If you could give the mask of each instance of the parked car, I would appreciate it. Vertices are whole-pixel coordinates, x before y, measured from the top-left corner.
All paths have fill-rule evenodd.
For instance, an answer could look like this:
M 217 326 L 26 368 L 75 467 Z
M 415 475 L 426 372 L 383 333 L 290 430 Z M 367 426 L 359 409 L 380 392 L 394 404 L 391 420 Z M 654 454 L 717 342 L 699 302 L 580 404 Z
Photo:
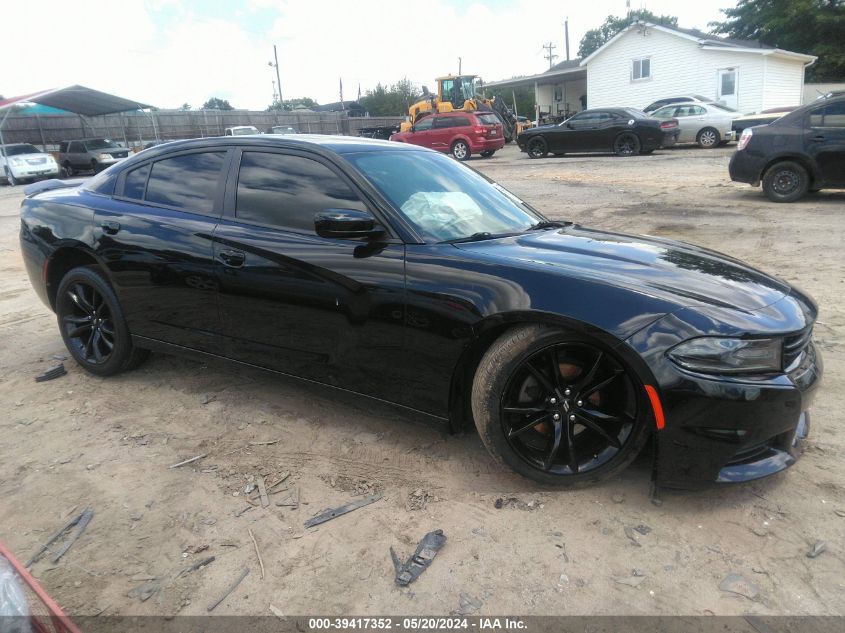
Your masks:
M 224 135 L 226 136 L 230 136 L 251 135 L 260 134 L 259 130 L 254 126 L 234 126 L 225 128 Z
M 763 191 L 773 202 L 790 202 L 800 199 L 809 191 L 816 191 L 826 188 L 845 188 L 845 96 L 835 96 L 821 100 L 816 100 L 766 125 L 751 127 L 744 130 L 729 165 L 729 172 L 732 180 L 757 186 L 762 182 Z
M 485 158 L 492 157 L 495 152 L 503 148 L 505 143 L 503 126 L 497 115 L 491 112 L 451 112 L 431 115 L 417 121 L 409 132 L 394 133 L 389 140 L 417 145 L 450 154 L 459 161 L 468 160 L 473 153 Z
M 61 141 L 59 148 L 59 156 L 58 161 L 68 176 L 72 176 L 79 171 L 92 171 L 96 173 L 128 157 L 131 151 L 110 139 L 98 138 L 67 141 Z
M 680 132 L 677 143 L 696 143 L 703 148 L 714 148 L 721 144 L 733 139 L 732 122 L 735 113 L 716 104 L 694 103 L 684 103 L 662 107 L 652 113 L 653 117 L 660 119 L 676 119 Z
M 291 126 L 272 126 L 268 131 L 269 134 L 289 135 L 292 134 L 299 134 L 299 131 L 295 127 Z
M 20 143 L 0 145 L 0 173 L 9 185 L 15 185 L 25 180 L 36 180 L 42 178 L 51 178 L 59 175 L 59 167 L 52 155 L 41 151 L 31 144 Z
M 650 113 L 668 105 L 691 102 L 708 103 L 712 102 L 715 100 L 699 95 L 681 95 L 683 96 L 678 96 L 659 99 L 653 102 L 644 108 L 643 112 Z
M 542 158 L 551 153 L 559 157 L 567 153 L 592 152 L 613 152 L 620 156 L 632 156 L 651 153 L 656 149 L 673 145 L 679 134 L 678 121 L 673 119 L 659 120 L 633 108 L 607 108 L 585 110 L 558 124 L 540 126 L 527 130 L 518 136 L 517 143 L 521 151 L 526 152 L 530 158 Z
M 792 106 L 790 107 L 781 107 L 764 110 L 758 113 L 749 114 L 735 117 L 732 122 L 732 129 L 737 139 L 745 129 L 759 125 L 764 125 L 775 121 L 792 111 L 796 110 L 800 106 Z
M 818 308 L 803 292 L 731 258 L 684 243 L 596 230 L 549 220 L 491 180 L 444 155 L 408 144 L 347 137 L 268 136 L 183 140 L 147 150 L 76 187 L 33 192 L 22 202 L 20 238 L 24 263 L 38 296 L 56 313 L 61 336 L 74 360 L 93 375 L 109 376 L 139 365 L 150 350 L 222 357 L 389 402 L 424 413 L 456 430 L 474 422 L 494 458 L 529 478 L 558 486 L 585 484 L 618 474 L 651 438 L 658 484 L 682 487 L 750 480 L 784 469 L 796 460 L 809 423 L 807 410 L 822 370 L 811 335 Z

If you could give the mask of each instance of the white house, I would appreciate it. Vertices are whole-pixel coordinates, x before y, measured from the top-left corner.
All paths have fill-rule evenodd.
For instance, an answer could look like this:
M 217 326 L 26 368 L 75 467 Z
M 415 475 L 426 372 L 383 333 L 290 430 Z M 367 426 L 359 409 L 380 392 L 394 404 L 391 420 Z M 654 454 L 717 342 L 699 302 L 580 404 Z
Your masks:
M 755 42 L 719 38 L 697 31 L 636 21 L 579 63 L 587 69 L 587 99 L 589 108 L 619 106 L 643 108 L 657 99 L 685 95 L 699 95 L 721 102 L 742 112 L 754 112 L 782 106 L 794 106 L 802 104 L 805 67 L 815 62 L 816 57 L 765 46 Z

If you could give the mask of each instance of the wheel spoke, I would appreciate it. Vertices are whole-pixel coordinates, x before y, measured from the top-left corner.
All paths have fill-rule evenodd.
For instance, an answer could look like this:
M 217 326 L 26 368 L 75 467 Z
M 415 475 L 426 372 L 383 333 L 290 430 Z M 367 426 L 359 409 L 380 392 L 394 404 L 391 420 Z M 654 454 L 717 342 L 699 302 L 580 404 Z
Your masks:
M 550 470 L 554 463 L 554 460 L 559 450 L 562 437 L 563 426 L 562 422 L 558 421 L 554 425 L 554 435 L 550 452 L 544 461 L 544 468 L 546 471 Z
M 518 436 L 527 431 L 532 429 L 545 420 L 548 416 L 548 414 L 544 414 L 528 423 L 523 426 L 516 429 L 511 428 L 511 429 L 508 433 L 508 437 L 510 438 Z
M 92 339 L 92 349 L 97 362 L 102 362 L 104 358 L 99 346 L 101 339 L 101 335 L 99 330 L 95 330 Z
M 598 434 L 614 447 L 618 449 L 621 448 L 621 444 L 618 439 L 610 434 L 592 419 L 582 412 L 577 414 L 576 415 L 577 419 L 586 427 Z
M 577 473 L 579 470 L 579 466 L 576 453 L 575 454 L 574 435 L 574 424 L 567 423 L 566 432 L 568 464 L 570 469 L 573 473 Z
M 616 378 L 624 373 L 622 370 L 618 369 L 614 371 L 612 376 L 595 385 L 584 391 L 580 393 L 580 397 L 585 398 L 602 389 L 607 386 L 616 379 Z
M 79 338 L 85 333 L 91 330 L 92 326 L 89 322 L 88 324 L 84 324 L 77 327 L 70 331 L 67 335 L 70 338 Z
M 582 408 L 578 413 L 590 418 L 599 423 L 605 422 L 612 423 L 617 423 L 625 421 L 622 417 L 605 413 L 596 409 Z
M 92 327 L 91 332 L 84 346 L 84 355 L 87 361 L 91 356 L 91 350 L 92 342 L 94 335 L 94 331 Z
M 535 379 L 552 395 L 555 391 L 555 387 L 551 384 L 546 376 L 530 362 L 526 362 L 526 367 Z
M 593 381 L 605 354 L 599 351 L 595 361 L 591 368 L 588 371 L 578 382 L 576 386 L 576 392 L 579 392 Z
M 89 316 L 93 316 L 95 311 L 93 308 L 84 296 L 82 286 L 79 284 L 75 284 L 72 289 L 68 291 L 68 295 L 77 307 Z
M 551 361 L 550 368 L 552 372 L 554 387 L 560 390 L 561 386 L 561 380 L 559 362 L 557 352 L 555 347 L 552 347 L 549 354 Z

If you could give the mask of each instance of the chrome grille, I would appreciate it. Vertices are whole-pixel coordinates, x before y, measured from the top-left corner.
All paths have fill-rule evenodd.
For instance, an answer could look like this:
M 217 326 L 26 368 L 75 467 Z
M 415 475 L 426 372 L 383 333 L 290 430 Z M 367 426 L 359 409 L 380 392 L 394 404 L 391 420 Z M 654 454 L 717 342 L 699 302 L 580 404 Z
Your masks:
M 783 365 L 785 369 L 790 368 L 797 359 L 799 359 L 810 343 L 812 339 L 813 328 L 811 326 L 795 334 L 788 335 L 784 338 L 783 355 Z

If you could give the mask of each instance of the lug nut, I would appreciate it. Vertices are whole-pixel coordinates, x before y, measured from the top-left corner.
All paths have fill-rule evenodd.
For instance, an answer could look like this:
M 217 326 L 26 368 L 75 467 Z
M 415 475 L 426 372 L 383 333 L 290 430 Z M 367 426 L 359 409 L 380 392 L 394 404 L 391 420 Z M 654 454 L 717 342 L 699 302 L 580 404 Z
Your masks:
M 569 420 L 574 422 L 576 420 L 576 416 L 573 414 L 569 416 Z
M 582 407 L 583 406 L 583 402 L 582 400 L 578 400 L 576 403 L 576 404 L 578 407 Z
M 569 396 L 571 394 L 571 390 L 567 388 L 564 392 L 564 395 Z
M 554 397 L 550 398 L 550 404 L 555 404 L 557 403 L 557 399 Z
M 553 420 L 558 421 L 556 420 L 560 420 L 560 415 L 556 413 L 554 414 L 553 415 Z

